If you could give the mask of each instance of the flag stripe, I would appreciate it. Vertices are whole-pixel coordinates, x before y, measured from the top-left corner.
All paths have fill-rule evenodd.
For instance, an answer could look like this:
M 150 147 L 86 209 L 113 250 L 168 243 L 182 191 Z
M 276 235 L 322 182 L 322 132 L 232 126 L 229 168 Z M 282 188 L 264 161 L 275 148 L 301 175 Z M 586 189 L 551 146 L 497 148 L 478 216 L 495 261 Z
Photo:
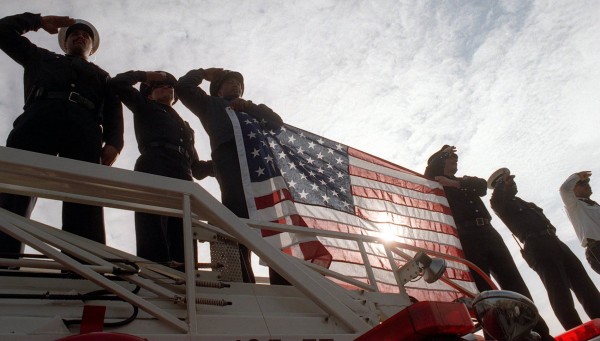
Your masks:
M 367 179 L 374 180 L 381 183 L 393 185 L 397 187 L 407 189 L 421 193 L 434 195 L 442 198 L 436 198 L 436 200 L 443 200 L 444 196 L 443 188 L 438 187 L 429 187 L 422 183 L 416 183 L 406 179 L 409 175 L 404 173 L 398 174 L 404 177 L 399 177 L 391 175 L 387 175 L 380 172 L 361 167 L 356 160 L 350 159 L 349 174 Z M 369 166 L 362 163 L 362 167 Z M 413 175 L 412 178 L 416 178 Z

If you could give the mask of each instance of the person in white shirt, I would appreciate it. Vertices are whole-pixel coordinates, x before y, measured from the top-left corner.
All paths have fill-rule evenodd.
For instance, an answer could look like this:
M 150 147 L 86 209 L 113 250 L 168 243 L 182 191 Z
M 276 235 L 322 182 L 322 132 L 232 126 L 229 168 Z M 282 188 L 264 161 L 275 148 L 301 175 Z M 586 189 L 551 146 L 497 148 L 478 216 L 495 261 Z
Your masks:
M 593 270 L 600 274 L 600 205 L 591 199 L 592 190 L 589 183 L 591 175 L 591 171 L 583 171 L 570 175 L 560 188 L 560 193 L 569 218 L 582 245 L 586 250 L 585 254 L 586 258 Z

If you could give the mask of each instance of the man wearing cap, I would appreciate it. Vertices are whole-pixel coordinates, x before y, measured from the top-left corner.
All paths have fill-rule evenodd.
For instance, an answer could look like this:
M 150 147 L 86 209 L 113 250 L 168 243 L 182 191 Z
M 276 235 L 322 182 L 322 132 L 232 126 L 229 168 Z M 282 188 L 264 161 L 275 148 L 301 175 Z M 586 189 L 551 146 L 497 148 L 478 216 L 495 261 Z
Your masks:
M 503 290 L 509 290 L 523 295 L 531 299 L 532 297 L 509 251 L 500 235 L 491 224 L 491 216 L 481 199 L 487 192 L 486 180 L 470 176 L 456 177 L 458 158 L 455 146 L 444 145 L 441 149 L 430 157 L 424 175 L 430 179 L 438 181 L 443 187 L 452 212 L 463 251 L 467 260 L 473 263 L 489 276 L 491 273 Z M 492 289 L 486 280 L 474 271 L 470 272 L 480 293 Z M 549 329 L 541 318 L 533 330 L 540 334 L 543 340 L 554 340 L 549 334 Z
M 257 105 L 241 98 L 244 91 L 244 78 L 239 72 L 224 70 L 220 68 L 192 70 L 179 79 L 175 87 L 176 92 L 183 104 L 191 110 L 200 120 L 209 137 L 211 148 L 211 157 L 215 165 L 215 174 L 221 190 L 221 202 L 239 217 L 245 218 L 249 217 L 244 195 L 239 162 L 232 123 L 225 109 L 229 107 L 236 111 L 242 111 L 255 117 L 259 120 L 264 120 L 272 124 L 282 124 L 281 117 L 263 104 Z M 243 278 L 244 282 L 255 282 L 250 261 L 250 251 L 244 246 L 240 244 L 240 254 Z M 285 280 L 273 271 L 270 271 L 271 284 L 286 284 Z M 210 96 L 199 86 L 203 80 L 210 81 Z
M 533 203 L 524 201 L 516 195 L 518 191 L 513 176 L 507 168 L 501 168 L 492 174 L 488 181 L 488 188 L 494 189 L 490 202 L 492 209 L 524 246 L 521 252 L 528 265 L 537 272 L 547 291 L 550 303 L 558 319 L 563 327 L 568 330 L 582 324 L 574 305 L 571 290 L 573 291 L 587 314 L 591 319 L 600 317 L 600 293 L 586 272 L 581 262 L 573 253 L 556 235 L 556 229 L 544 214 L 542 209 Z
M 42 16 L 38 14 L 26 13 L 0 18 L 0 48 L 10 57 L 24 67 L 24 112 L 15 120 L 6 144 L 9 147 L 111 166 L 123 147 L 123 126 L 122 107 L 117 97 L 108 86 L 109 74 L 86 59 L 99 47 L 99 37 L 95 28 L 89 23 L 63 16 Z M 105 242 L 103 215 L 101 207 L 63 202 L 63 229 L 101 243 Z M 31 31 L 36 31 L 41 28 L 51 34 L 59 33 L 59 44 L 66 55 L 60 55 L 36 46 L 21 34 Z M 7 194 L 1 194 L 0 206 L 20 215 L 29 216 L 35 202 L 33 198 Z M 15 254 L 20 253 L 21 243 L 3 234 L 0 238 L 3 252 Z
M 135 133 L 140 155 L 133 170 L 184 180 L 202 179 L 214 173 L 211 161 L 200 161 L 194 143 L 194 132 L 188 123 L 182 119 L 172 107 L 177 100 L 173 88 L 176 81 L 175 77 L 169 73 L 160 71 L 155 72 L 130 71 L 117 75 L 109 81 L 121 100 L 133 113 Z M 162 216 L 145 213 L 135 212 L 135 219 L 137 255 L 152 261 L 164 263 L 169 262 L 172 266 L 183 269 L 184 256 L 183 239 L 183 224 L 180 218 Z M 141 81 L 140 92 L 132 86 Z
M 585 254 L 588 262 L 594 271 L 600 274 L 600 205 L 590 198 L 592 191 L 591 187 L 589 183 L 591 175 L 591 171 L 581 171 L 581 172 L 573 174 L 567 178 L 560 188 L 560 194 L 566 209 L 568 216 L 583 247 L 586 248 Z

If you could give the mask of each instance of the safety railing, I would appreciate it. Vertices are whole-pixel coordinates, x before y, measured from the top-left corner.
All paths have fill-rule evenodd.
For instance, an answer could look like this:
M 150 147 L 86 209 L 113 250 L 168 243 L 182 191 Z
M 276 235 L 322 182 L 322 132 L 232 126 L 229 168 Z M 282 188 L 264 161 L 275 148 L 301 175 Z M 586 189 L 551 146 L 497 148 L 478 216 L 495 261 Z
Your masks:
M 311 229 L 302 227 L 239 219 L 200 186 L 191 182 L 22 151 L 0 146 L 0 192 L 5 192 L 170 216 L 183 217 L 185 250 L 185 295 L 168 290 L 154 283 L 156 278 L 145 278 L 136 274 L 123 273 L 119 276 L 160 296 L 186 303 L 187 324 L 166 313 L 159 308 L 104 278 L 99 272 L 115 265 L 106 259 L 118 257 L 136 262 L 144 262 L 144 260 L 124 252 L 67 234 L 42 224 L 16 216 L 5 211 L 0 212 L 0 230 L 11 235 L 67 268 L 103 287 L 183 332 L 197 334 L 195 283 L 194 237 L 209 234 L 221 234 L 231 237 L 248 247 L 264 261 L 322 309 L 336 318 L 349 329 L 357 333 L 365 331 L 372 327 L 356 311 L 364 311 L 349 294 L 343 294 L 343 289 L 320 275 L 331 277 L 367 291 L 377 291 L 376 281 L 364 244 L 383 242 L 377 237 Z M 285 255 L 271 246 L 249 227 L 255 228 L 350 240 L 357 244 L 363 259 L 370 285 L 327 269 L 303 262 Z M 395 255 L 409 261 L 412 257 L 404 251 L 424 251 L 434 256 L 473 266 L 463 259 L 422 249 L 408 244 L 387 241 L 384 246 L 390 263 L 395 265 Z M 467 295 L 475 294 L 444 278 L 445 283 Z M 55 249 L 64 250 L 91 265 L 85 266 Z M 181 273 L 164 267 L 160 270 L 174 277 L 181 276 Z M 400 292 L 405 293 L 401 282 L 397 277 L 397 284 Z

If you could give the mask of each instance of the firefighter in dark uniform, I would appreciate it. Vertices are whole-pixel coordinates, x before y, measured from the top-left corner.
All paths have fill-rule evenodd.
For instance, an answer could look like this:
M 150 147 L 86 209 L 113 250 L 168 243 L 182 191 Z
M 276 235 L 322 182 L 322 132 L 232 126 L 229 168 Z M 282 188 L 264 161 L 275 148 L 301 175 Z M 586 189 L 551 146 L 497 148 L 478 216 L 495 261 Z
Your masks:
M 571 290 L 573 291 L 590 318 L 600 318 L 600 293 L 585 270 L 581 262 L 565 244 L 557 238 L 555 228 L 544 214 L 542 209 L 533 203 L 527 202 L 516 196 L 517 188 L 514 177 L 507 168 L 501 168 L 492 174 L 488 181 L 488 187 L 494 189 L 490 202 L 493 210 L 509 229 L 523 244 L 522 255 L 530 267 L 537 272 L 548 293 L 550 303 L 558 319 L 564 328 L 568 330 L 582 324 L 574 305 Z
M 501 236 L 491 224 L 491 216 L 481 198 L 487 194 L 487 182 L 483 179 L 470 176 L 456 177 L 458 158 L 455 146 L 444 145 L 441 149 L 430 157 L 425 172 L 425 176 L 440 183 L 443 187 L 455 221 L 459 237 L 466 259 L 473 263 L 489 276 L 491 274 L 502 289 L 512 291 L 523 295 L 531 299 L 533 299 L 512 257 Z M 542 340 L 554 340 L 549 334 L 549 329 L 541 317 L 534 330 L 542 336 Z M 485 279 L 475 272 L 470 271 L 480 292 L 492 289 Z
M 121 103 L 107 84 L 109 74 L 86 59 L 100 46 L 98 32 L 90 23 L 62 16 L 42 16 L 38 14 L 25 13 L 0 19 L 0 48 L 10 57 L 24 67 L 24 84 L 25 100 L 24 111 L 14 122 L 5 146 L 14 148 L 106 165 L 112 165 L 123 147 L 123 120 Z M 62 229 L 101 243 L 105 243 L 104 225 L 102 207 L 63 202 Z M 38 47 L 21 35 L 27 32 L 36 31 L 41 28 L 52 34 L 58 33 L 59 45 L 66 54 L 60 55 Z M 35 203 L 34 198 L 5 194 L 0 194 L 0 206 L 20 215 L 29 217 Z M 18 254 L 23 247 L 19 241 L 1 233 L 0 240 L 3 253 Z
M 182 119 L 172 107 L 177 100 L 173 87 L 176 82 L 175 76 L 165 72 L 128 71 L 115 76 L 109 82 L 125 105 L 133 112 L 135 134 L 139 150 L 141 154 L 134 167 L 136 171 L 185 180 L 201 179 L 214 174 L 212 161 L 200 161 L 194 145 L 194 132 L 188 123 Z M 137 212 L 135 212 L 135 220 L 137 255 L 156 262 L 167 263 L 176 268 L 183 269 L 184 256 L 182 219 Z M 140 92 L 132 86 L 141 81 Z
M 257 105 L 241 98 L 244 90 L 244 77 L 238 72 L 225 70 L 218 68 L 192 70 L 180 78 L 176 86 L 176 92 L 184 105 L 199 118 L 210 139 L 211 149 L 211 157 L 215 164 L 216 175 L 221 191 L 221 202 L 229 209 L 239 217 L 248 218 L 248 213 L 243 190 L 240 167 L 232 124 L 226 112 L 227 106 L 237 111 L 243 111 L 261 120 L 276 124 L 282 123 L 280 116 L 263 104 Z M 250 260 L 250 252 L 246 246 L 239 244 L 243 282 L 255 282 Z M 288 284 L 285 279 L 270 269 L 270 284 Z M 199 86 L 203 80 L 210 81 L 210 96 Z

